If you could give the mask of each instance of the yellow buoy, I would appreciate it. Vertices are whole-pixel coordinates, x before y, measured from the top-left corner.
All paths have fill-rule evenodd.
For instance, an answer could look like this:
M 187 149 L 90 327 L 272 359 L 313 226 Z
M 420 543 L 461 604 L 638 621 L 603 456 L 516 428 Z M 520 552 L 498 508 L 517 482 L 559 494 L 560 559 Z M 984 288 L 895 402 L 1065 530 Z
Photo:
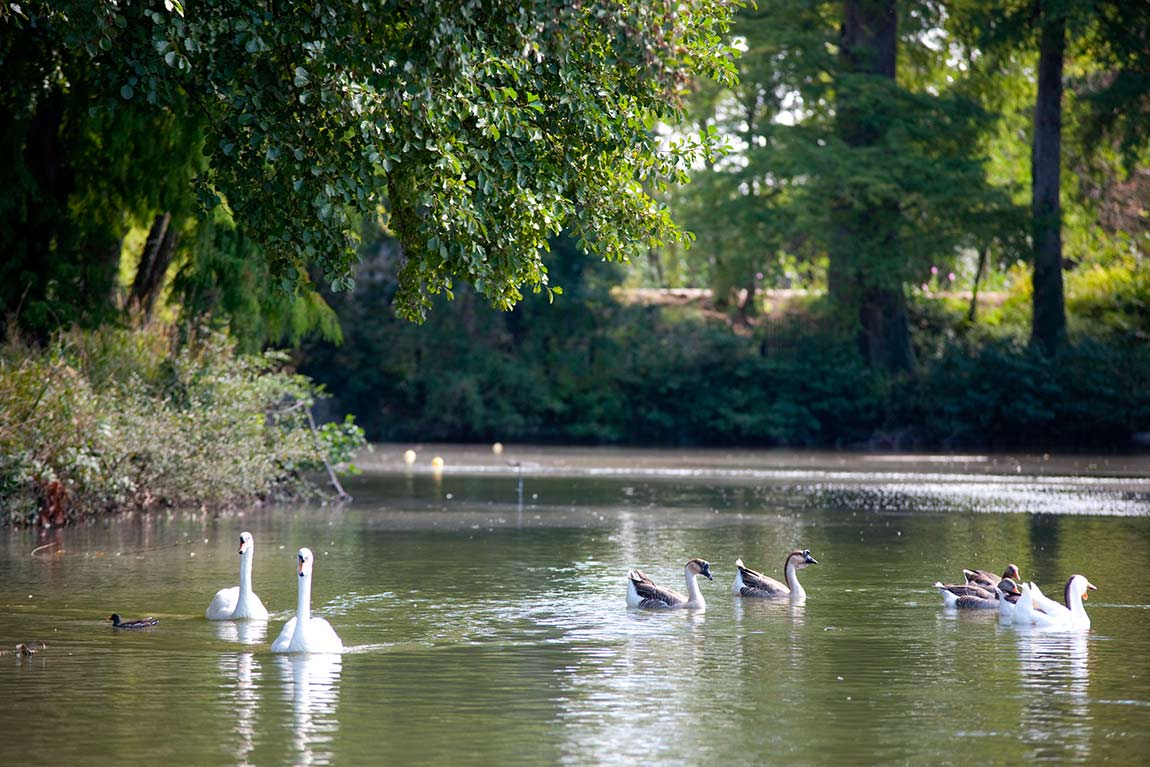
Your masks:
M 403 457 L 405 463 L 410 464 L 414 463 L 417 456 L 414 450 L 409 449 L 404 452 Z
M 432 466 L 438 468 L 442 468 L 444 465 L 444 459 L 439 456 L 435 456 L 431 461 Z
M 502 454 L 504 450 L 504 445 L 500 442 L 495 442 L 492 446 L 492 450 L 494 454 L 498 455 Z

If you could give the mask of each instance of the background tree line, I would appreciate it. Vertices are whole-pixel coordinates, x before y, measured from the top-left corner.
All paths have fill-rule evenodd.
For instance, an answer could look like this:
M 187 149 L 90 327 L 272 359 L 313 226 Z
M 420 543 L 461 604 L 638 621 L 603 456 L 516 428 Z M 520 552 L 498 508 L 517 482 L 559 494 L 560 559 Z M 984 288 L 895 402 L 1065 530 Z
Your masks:
M 57 328 L 181 316 L 225 324 L 243 349 L 304 343 L 296 359 L 378 438 L 836 445 L 997 444 L 1122 446 L 1150 427 L 1148 221 L 1149 2 L 936 2 L 768 0 L 744 9 L 702 0 L 669 17 L 661 4 L 385 3 L 365 11 L 305 3 L 286 10 L 213 0 L 193 5 L 32 3 L 5 7 L 3 44 L 5 161 L 0 243 L 6 250 L 0 292 L 11 332 L 46 338 Z M 708 287 L 706 307 L 650 306 L 629 298 L 636 287 Z M 801 289 L 781 303 L 771 289 Z

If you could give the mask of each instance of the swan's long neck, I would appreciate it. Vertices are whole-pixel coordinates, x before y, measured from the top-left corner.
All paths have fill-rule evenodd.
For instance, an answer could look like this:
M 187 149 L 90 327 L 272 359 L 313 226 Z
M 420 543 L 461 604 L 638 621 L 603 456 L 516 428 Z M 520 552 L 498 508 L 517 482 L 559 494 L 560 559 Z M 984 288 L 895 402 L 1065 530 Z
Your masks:
M 685 570 L 685 576 L 690 606 L 705 607 L 705 601 L 697 581 L 697 575 L 689 570 Z
M 785 567 L 785 577 L 793 599 L 805 599 L 806 594 L 797 577 L 797 569 L 793 560 L 788 558 Z
M 245 600 L 251 593 L 252 566 L 253 552 L 249 547 L 240 557 L 239 601 Z
M 299 581 L 297 605 L 297 627 L 306 623 L 310 618 L 310 607 L 311 585 L 312 577 L 310 571 L 299 577 Z

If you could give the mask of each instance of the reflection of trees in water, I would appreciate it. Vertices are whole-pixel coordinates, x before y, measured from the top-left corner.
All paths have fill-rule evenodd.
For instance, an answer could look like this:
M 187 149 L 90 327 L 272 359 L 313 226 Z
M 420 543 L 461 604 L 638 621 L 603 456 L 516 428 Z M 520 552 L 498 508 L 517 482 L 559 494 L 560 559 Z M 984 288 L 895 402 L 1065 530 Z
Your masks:
M 277 657 L 277 662 L 284 679 L 291 682 L 290 687 L 284 686 L 290 697 L 293 710 L 292 742 L 296 757 L 294 761 L 295 765 L 325 765 L 333 762 L 332 740 L 340 725 L 335 711 L 338 703 L 342 656 L 330 654 L 299 654 Z
M 231 710 L 232 714 L 234 738 L 227 741 L 227 750 L 234 755 L 237 767 L 248 767 L 251 763 L 250 756 L 255 746 L 254 740 L 257 729 L 256 717 L 261 695 L 260 685 L 261 669 L 259 661 L 249 652 L 235 654 L 225 654 L 220 656 L 220 671 L 233 681 L 231 689 L 234 706 Z
M 1028 756 L 1032 760 L 1057 759 L 1064 762 L 1085 764 L 1090 762 L 1093 725 L 1089 697 L 1089 638 L 1086 632 L 1046 632 L 1035 630 L 1018 630 L 1019 669 L 1026 702 L 1021 715 L 1019 732 L 1030 748 Z

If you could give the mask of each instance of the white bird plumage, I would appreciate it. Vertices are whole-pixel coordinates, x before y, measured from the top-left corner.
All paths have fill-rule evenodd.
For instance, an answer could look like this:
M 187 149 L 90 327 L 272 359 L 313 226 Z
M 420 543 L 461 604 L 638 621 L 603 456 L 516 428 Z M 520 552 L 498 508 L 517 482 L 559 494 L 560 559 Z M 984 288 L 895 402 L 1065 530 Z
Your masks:
M 342 641 L 328 622 L 323 618 L 311 616 L 311 587 L 314 556 L 310 549 L 305 547 L 298 550 L 298 587 L 297 614 L 286 623 L 271 647 L 271 652 L 282 653 L 342 653 L 344 649 Z
M 1088 591 L 1098 588 L 1084 576 L 1075 574 L 1069 579 L 1065 588 L 1066 605 L 1060 604 L 1046 597 L 1034 583 L 1023 584 L 1021 588 L 1023 593 L 1014 610 L 1013 622 L 1018 625 L 1029 625 L 1043 630 L 1068 631 L 1089 629 L 1091 625 L 1090 619 L 1084 608 L 1083 601 L 1088 598 Z
M 269 614 L 259 597 L 253 592 L 251 583 L 254 552 L 254 539 L 251 533 L 245 531 L 240 534 L 240 586 L 220 589 L 215 595 L 205 613 L 205 617 L 210 620 L 268 620 Z

